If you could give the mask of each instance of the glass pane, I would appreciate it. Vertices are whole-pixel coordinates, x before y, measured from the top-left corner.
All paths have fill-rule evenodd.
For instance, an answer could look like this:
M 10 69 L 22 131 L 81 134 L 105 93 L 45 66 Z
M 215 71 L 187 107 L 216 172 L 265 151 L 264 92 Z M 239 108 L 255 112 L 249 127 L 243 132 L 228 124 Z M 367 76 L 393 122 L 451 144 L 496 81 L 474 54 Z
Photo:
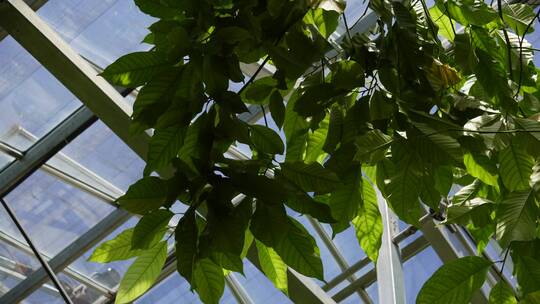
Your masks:
M 105 67 L 122 55 L 130 52 L 149 49 L 150 45 L 140 44 L 148 32 L 147 28 L 155 19 L 140 12 L 133 1 L 103 0 L 70 1 L 60 0 L 51 0 L 38 10 L 38 14 L 46 21 L 78 52 L 87 59 L 101 67 Z
M 80 104 L 71 93 L 18 44 L 11 37 L 7 37 L 0 42 L 0 109 L 0 140 L 20 150 L 25 150 L 73 112 Z
M 354 227 L 350 226 L 350 227 L 341 233 L 335 236 L 333 240 L 340 252 L 344 257 L 349 264 L 351 265 L 358 261 L 362 259 L 366 256 L 359 244 Z M 331 233 L 330 226 L 325 223 L 325 229 L 327 229 L 327 233 Z
M 403 268 L 407 303 L 415 303 L 416 297 L 422 286 L 429 277 L 443 264 L 435 252 L 431 247 L 428 247 L 404 263 Z
M 121 191 L 126 191 L 129 186 L 141 177 L 146 162 L 141 159 L 101 121 L 98 121 L 90 127 L 64 148 L 54 159 L 60 162 L 63 167 L 70 169 L 81 178 L 99 188 L 114 193 Z M 62 157 L 67 158 L 71 161 L 62 161 Z
M 54 285 L 50 281 L 42 285 L 42 287 L 37 290 L 27 297 L 21 304 L 41 304 L 45 303 L 50 304 L 65 304 L 65 301 L 61 297 Z
M 89 284 L 84 284 L 77 280 L 72 277 L 70 277 L 63 273 L 59 273 L 58 277 L 64 289 L 74 304 L 78 304 L 95 303 L 98 299 L 102 298 L 105 294 L 99 291 L 94 288 Z
M 0 170 L 4 168 L 7 165 L 15 159 L 9 155 L 6 154 L 1 151 L 0 152 Z
M 8 195 L 5 199 L 14 211 L 25 229 L 38 248 L 47 256 L 51 257 L 55 255 L 112 211 L 113 207 L 92 195 L 79 189 L 52 175 L 40 170 L 32 175 Z M 9 235 L 16 235 L 14 230 L 3 217 L 0 221 L 0 230 Z

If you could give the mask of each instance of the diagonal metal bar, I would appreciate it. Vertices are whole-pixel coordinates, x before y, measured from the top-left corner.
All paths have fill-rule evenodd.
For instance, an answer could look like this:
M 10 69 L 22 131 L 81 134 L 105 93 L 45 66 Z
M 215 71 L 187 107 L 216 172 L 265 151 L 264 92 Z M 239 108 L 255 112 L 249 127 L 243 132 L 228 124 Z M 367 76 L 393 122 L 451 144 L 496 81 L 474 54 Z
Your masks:
M 70 141 L 82 132 L 94 122 L 98 119 L 93 114 L 88 108 L 82 106 L 56 127 L 25 152 L 21 158 L 13 162 L 0 171 L 0 196 L 2 197 L 6 195 L 27 177 L 35 171 L 51 157 L 65 146 Z
M 327 248 L 330 252 L 336 262 L 341 269 L 341 271 L 345 271 L 350 268 L 350 267 L 346 260 L 330 237 L 324 229 L 321 224 L 311 217 L 307 216 L 308 220 Z M 357 292 L 364 303 L 368 304 L 372 304 L 373 302 L 369 295 L 364 289 L 360 288 Z M 347 279 L 351 282 L 356 281 L 356 276 L 352 272 Z
M 16 226 L 23 237 L 29 246 L 40 263 L 52 282 L 56 287 L 64 301 L 69 304 L 73 303 L 66 292 L 55 273 L 51 268 L 47 262 L 43 257 L 20 223 L 13 211 L 2 197 L 0 201 L 8 215 Z
M 130 117 L 133 111 L 126 100 L 108 83 L 102 78 L 98 76 L 94 68 L 80 56 L 45 22 L 27 5 L 21 0 L 2 0 L 0 4 L 0 25 L 5 30 L 68 89 L 82 102 L 139 155 L 146 155 L 149 135 L 145 134 L 130 136 L 129 131 Z

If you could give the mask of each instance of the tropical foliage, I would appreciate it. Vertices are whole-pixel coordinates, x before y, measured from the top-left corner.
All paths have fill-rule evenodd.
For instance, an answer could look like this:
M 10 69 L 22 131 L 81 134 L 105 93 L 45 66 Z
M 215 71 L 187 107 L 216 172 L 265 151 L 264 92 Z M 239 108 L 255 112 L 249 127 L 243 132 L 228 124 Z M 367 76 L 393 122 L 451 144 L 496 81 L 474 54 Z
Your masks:
M 493 7 L 479 0 L 437 0 L 430 9 L 423 0 L 370 0 L 369 7 L 379 19 L 367 33 L 352 32 L 343 12 L 346 4 L 338 0 L 134 0 L 142 12 L 157 18 L 144 42 L 154 46 L 150 51 L 127 54 L 105 69 L 101 75 L 117 86 L 141 87 L 133 108 L 132 134 L 152 131 L 144 176 L 118 200 L 119 206 L 142 217 L 136 227 L 101 245 L 90 260 L 106 262 L 137 257 L 121 282 L 116 302 L 129 303 L 149 289 L 166 261 L 167 241 L 174 239 L 178 270 L 205 303 L 218 303 L 224 289 L 224 276 L 228 271 L 243 272 L 242 260 L 251 248 L 268 278 L 281 290 L 287 293 L 287 267 L 314 278 L 323 279 L 323 265 L 314 239 L 292 215 L 294 211 L 331 225 L 334 236 L 353 225 L 362 249 L 375 262 L 381 242 L 382 227 L 378 204 L 387 204 L 403 222 L 419 226 L 419 219 L 427 212 L 436 218 L 465 226 L 477 240 L 479 253 L 490 239 L 496 239 L 513 262 L 518 285 L 514 290 L 503 280 L 492 289 L 490 299 L 495 303 L 533 302 L 540 297 L 539 213 L 540 185 L 540 80 L 533 59 L 533 48 L 525 38 L 538 16 L 528 4 L 495 3 Z M 425 284 L 417 298 L 417 303 L 467 303 L 483 284 L 493 263 L 480 256 L 463 258 L 444 265 Z M 227 151 L 241 143 L 252 149 L 250 159 L 232 159 Z M 189 207 L 176 225 L 168 227 L 173 214 L 169 209 L 178 200 Z M 247 76 L 242 72 L 245 65 L 254 63 L 268 67 L 272 75 L 260 77 L 261 68 Z M 249 124 L 238 115 L 261 110 L 264 123 Z M 242 87 L 236 91 L 231 89 L 235 82 Z M 338 28 L 342 18 L 346 29 Z

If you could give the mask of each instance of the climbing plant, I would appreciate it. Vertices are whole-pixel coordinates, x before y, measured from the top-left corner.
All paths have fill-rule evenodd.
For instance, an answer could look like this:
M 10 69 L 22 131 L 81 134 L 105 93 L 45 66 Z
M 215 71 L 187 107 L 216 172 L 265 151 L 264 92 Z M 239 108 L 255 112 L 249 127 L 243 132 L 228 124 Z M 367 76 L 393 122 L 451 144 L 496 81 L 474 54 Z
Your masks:
M 120 282 L 116 303 L 130 303 L 151 287 L 166 261 L 168 245 L 174 240 L 178 271 L 204 303 L 217 303 L 224 292 L 224 277 L 229 271 L 242 272 L 245 255 L 256 258 L 263 272 L 281 290 L 287 294 L 287 266 L 307 276 L 323 280 L 323 265 L 314 239 L 293 214 L 302 214 L 331 225 L 334 236 L 353 225 L 360 245 L 370 259 L 376 262 L 381 241 L 382 227 L 378 204 L 387 204 L 402 221 L 420 227 L 419 219 L 427 213 L 444 224 L 462 224 L 476 240 L 479 254 L 493 238 L 504 248 L 504 260 L 492 262 L 480 256 L 465 257 L 444 265 L 426 282 L 417 297 L 417 303 L 468 303 L 473 295 L 484 283 L 488 269 L 497 263 L 502 267 L 511 258 L 518 285 L 513 289 L 503 278 L 490 292 L 491 303 L 537 303 L 540 298 L 540 231 L 538 227 L 540 190 L 540 80 L 533 59 L 534 48 L 525 40 L 538 16 L 529 4 L 487 3 L 477 0 L 437 0 L 431 8 L 422 0 L 370 0 L 368 6 L 378 20 L 368 32 L 352 31 L 344 13 L 346 3 L 334 0 L 134 0 L 142 12 L 157 18 L 143 42 L 154 46 L 148 51 L 124 55 L 100 74 L 115 85 L 140 89 L 133 107 L 131 134 L 151 132 L 143 177 L 118 199 L 119 206 L 142 217 L 137 225 L 98 247 L 89 260 L 102 262 L 136 258 Z M 234 159 L 226 152 L 241 143 L 252 150 L 249 159 Z M 170 207 L 178 201 L 188 206 L 176 226 L 168 226 L 174 214 Z M 249 112 L 262 112 L 262 123 L 249 124 L 238 115 Z M 246 76 L 242 69 L 250 64 L 260 67 Z M 271 72 L 268 77 L 260 73 L 263 66 Z M 379 191 L 385 201 L 377 201 Z

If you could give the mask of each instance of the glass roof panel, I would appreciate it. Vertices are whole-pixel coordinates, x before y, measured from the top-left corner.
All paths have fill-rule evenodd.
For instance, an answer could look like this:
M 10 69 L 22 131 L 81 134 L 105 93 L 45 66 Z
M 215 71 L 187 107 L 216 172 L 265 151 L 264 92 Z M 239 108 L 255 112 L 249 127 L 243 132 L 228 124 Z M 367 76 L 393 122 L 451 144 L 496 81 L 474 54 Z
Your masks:
M 148 32 L 147 28 L 155 19 L 140 12 L 133 1 L 103 0 L 70 1 L 60 0 L 51 0 L 38 10 L 38 14 L 46 21 L 78 52 L 87 59 L 101 67 L 105 67 L 122 55 L 135 51 L 149 49 L 149 45 L 141 44 L 142 40 Z
M 129 186 L 141 177 L 145 164 L 145 162 L 140 158 L 101 121 L 97 121 L 80 135 L 66 146 L 60 153 L 72 161 L 71 166 L 67 162 L 63 162 L 65 166 L 76 167 L 80 169 L 75 172 L 82 175 L 84 170 L 89 171 L 99 177 L 101 181 L 97 179 L 93 181 L 113 193 L 118 193 L 119 190 L 126 191 Z
M 403 264 L 404 281 L 406 297 L 406 303 L 415 303 L 416 296 L 425 282 L 442 264 L 442 262 L 437 255 L 432 247 L 428 247 L 414 256 Z
M 51 281 L 49 281 L 42 285 L 42 287 L 35 291 L 26 298 L 21 304 L 41 304 L 45 303 L 50 304 L 65 304 L 65 301 L 61 297 Z
M 44 255 L 52 257 L 111 212 L 115 208 L 96 197 L 73 186 L 57 177 L 40 170 L 32 175 L 4 198 L 18 217 L 26 231 Z M 9 225 L 7 219 L 3 218 L 0 221 L 0 229 L 7 234 L 16 236 L 16 231 Z
M 0 109 L 0 140 L 20 150 L 25 150 L 73 112 L 80 104 L 72 94 L 28 53 L 12 37 L 7 37 L 0 42 Z
M 0 152 L 0 170 L 2 169 L 8 164 L 14 160 L 14 158 L 9 155 L 6 154 L 1 151 Z

